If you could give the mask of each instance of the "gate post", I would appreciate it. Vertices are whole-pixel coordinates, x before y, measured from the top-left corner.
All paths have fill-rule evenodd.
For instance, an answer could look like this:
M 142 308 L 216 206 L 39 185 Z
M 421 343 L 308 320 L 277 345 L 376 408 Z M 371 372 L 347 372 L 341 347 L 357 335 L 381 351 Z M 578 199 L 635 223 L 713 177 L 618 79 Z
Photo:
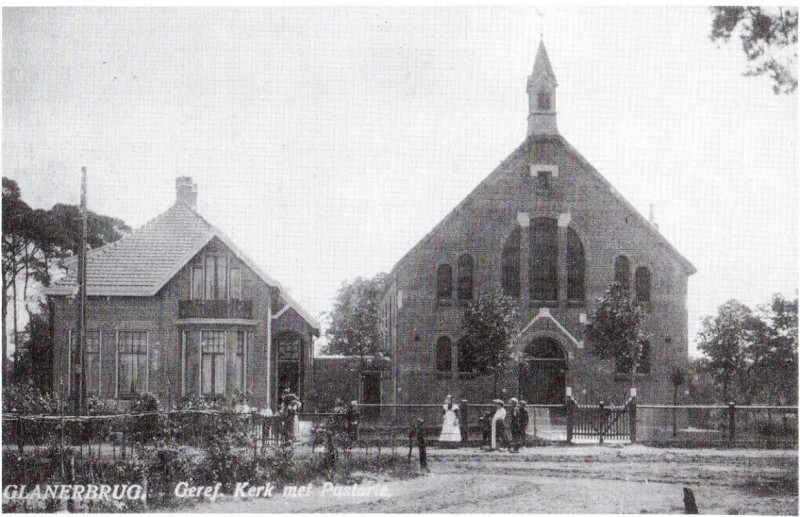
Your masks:
M 460 419 L 462 423 L 461 427 L 462 441 L 462 447 L 468 447 L 468 436 L 469 430 L 468 417 L 469 413 L 468 406 L 468 399 L 461 399 L 461 417 Z
M 574 402 L 572 398 L 571 387 L 567 387 L 566 390 L 565 402 L 567 417 L 566 444 L 572 444 L 574 421 Z
M 605 427 L 605 420 L 604 401 L 600 401 L 599 406 L 599 414 L 597 422 L 598 423 L 599 439 L 599 444 L 603 445 L 604 441 Z
M 629 402 L 629 412 L 630 424 L 629 428 L 630 432 L 630 439 L 631 443 L 636 443 L 637 433 L 637 393 L 636 388 L 631 388 L 631 398 Z
M 735 440 L 735 406 L 734 402 L 729 402 L 728 411 L 728 426 L 729 430 L 728 441 L 728 447 L 731 448 L 734 446 Z

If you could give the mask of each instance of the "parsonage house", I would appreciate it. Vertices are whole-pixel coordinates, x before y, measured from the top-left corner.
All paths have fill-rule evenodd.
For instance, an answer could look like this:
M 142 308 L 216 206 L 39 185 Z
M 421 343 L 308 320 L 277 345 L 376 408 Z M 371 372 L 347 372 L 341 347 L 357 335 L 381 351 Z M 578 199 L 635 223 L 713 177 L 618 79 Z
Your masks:
M 671 401 L 673 390 L 670 375 L 674 367 L 685 367 L 688 355 L 687 282 L 696 269 L 662 236 L 654 223 L 640 215 L 557 130 L 557 80 L 542 42 L 526 85 L 529 101 L 527 138 L 508 157 L 393 267 L 381 308 L 388 356 L 395 358 L 391 369 L 370 375 L 369 385 L 380 389 L 380 401 L 403 403 L 441 403 L 446 393 L 483 404 L 492 398 L 491 376 L 474 374 L 471 344 L 463 338 L 462 321 L 466 306 L 487 284 L 496 283 L 519 303 L 522 330 L 518 345 L 528 358 L 500 379 L 508 397 L 517 396 L 536 404 L 563 404 L 567 386 L 579 403 L 624 402 L 629 394 L 629 375 L 610 360 L 599 360 L 591 355 L 583 334 L 598 299 L 615 279 L 631 289 L 646 308 L 649 340 L 636 381 L 639 399 L 651 403 Z
M 86 394 L 102 399 L 119 401 L 122 408 L 135 395 L 147 392 L 155 394 L 163 402 L 180 400 L 183 396 L 218 395 L 232 398 L 245 393 L 251 406 L 276 408 L 279 391 L 288 387 L 302 398 L 311 390 L 313 363 L 312 339 L 319 334 L 319 324 L 285 292 L 277 281 L 263 272 L 222 233 L 196 212 L 197 187 L 188 176 L 176 179 L 176 203 L 166 211 L 119 241 L 90 251 L 87 255 Z M 64 278 L 47 291 L 51 311 L 54 346 L 54 392 L 73 394 L 79 374 L 75 365 L 77 314 L 77 264 L 73 262 Z

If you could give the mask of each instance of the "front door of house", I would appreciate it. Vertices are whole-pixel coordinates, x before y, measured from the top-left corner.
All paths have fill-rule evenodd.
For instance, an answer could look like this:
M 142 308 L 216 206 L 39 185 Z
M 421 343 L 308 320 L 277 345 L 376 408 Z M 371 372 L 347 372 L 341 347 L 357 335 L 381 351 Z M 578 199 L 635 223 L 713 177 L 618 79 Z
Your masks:
M 542 337 L 533 340 L 526 348 L 526 360 L 520 365 L 519 378 L 520 398 L 525 400 L 530 404 L 563 404 L 565 399 L 565 393 L 567 362 L 565 354 L 559 343 L 552 338 Z

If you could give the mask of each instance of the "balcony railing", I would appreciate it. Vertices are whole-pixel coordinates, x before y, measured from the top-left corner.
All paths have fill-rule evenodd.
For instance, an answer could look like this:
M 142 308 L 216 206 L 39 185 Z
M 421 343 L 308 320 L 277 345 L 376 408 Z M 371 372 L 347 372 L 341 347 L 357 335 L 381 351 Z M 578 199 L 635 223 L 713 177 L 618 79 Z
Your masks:
M 194 318 L 219 319 L 252 319 L 252 301 L 248 300 L 181 300 L 179 303 L 179 318 L 183 319 Z

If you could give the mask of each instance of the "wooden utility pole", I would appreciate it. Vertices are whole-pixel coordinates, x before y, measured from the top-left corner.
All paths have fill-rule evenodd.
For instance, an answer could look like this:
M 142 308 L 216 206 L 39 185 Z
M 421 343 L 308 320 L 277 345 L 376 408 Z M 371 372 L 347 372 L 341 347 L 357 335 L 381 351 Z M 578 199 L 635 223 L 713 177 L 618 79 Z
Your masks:
M 87 169 L 84 165 L 82 169 L 81 186 L 81 243 L 78 252 L 78 270 L 77 274 L 79 295 L 78 320 L 77 324 L 78 336 L 76 365 L 79 369 L 79 375 L 77 395 L 78 405 L 78 414 L 86 414 L 86 327 L 86 262 L 87 234 L 88 219 L 87 206 Z

